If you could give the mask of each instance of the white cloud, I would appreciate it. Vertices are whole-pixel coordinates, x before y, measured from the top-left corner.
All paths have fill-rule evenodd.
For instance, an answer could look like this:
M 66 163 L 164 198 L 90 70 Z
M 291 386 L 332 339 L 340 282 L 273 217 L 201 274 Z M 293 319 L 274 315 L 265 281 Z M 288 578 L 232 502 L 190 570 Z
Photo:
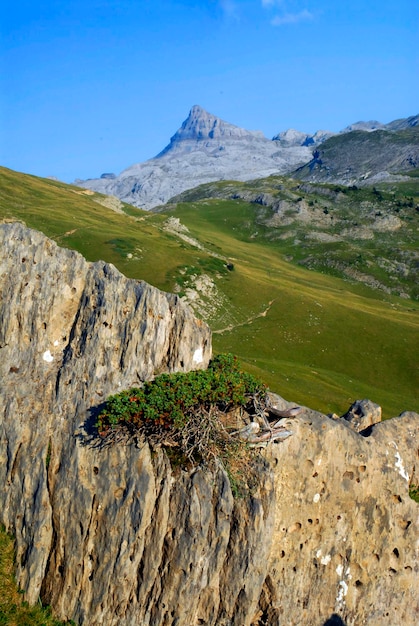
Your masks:
M 314 19 L 314 15 L 306 9 L 297 13 L 285 13 L 282 15 L 275 16 L 271 21 L 271 24 L 275 26 L 279 26 L 287 24 L 295 24 L 304 21 L 310 21 Z

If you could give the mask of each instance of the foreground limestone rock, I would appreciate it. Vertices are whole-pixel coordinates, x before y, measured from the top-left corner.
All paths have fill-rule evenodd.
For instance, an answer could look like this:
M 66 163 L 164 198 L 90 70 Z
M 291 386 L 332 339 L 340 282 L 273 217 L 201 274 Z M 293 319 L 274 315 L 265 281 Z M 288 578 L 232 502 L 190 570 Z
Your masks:
M 381 421 L 382 415 L 381 407 L 375 403 L 367 399 L 355 401 L 349 408 L 343 417 L 341 418 L 346 420 L 351 427 L 358 432 L 362 432 L 371 426 Z
M 312 411 L 307 411 L 304 415 L 286 421 L 287 428 L 294 431 L 294 435 L 270 450 L 274 468 L 276 503 L 276 516 L 269 571 L 265 588 L 267 624 L 322 624 L 333 614 L 339 615 L 347 626 L 393 624 L 416 624 L 419 609 L 418 574 L 419 505 L 408 497 L 408 487 L 418 460 L 419 414 L 412 413 L 372 426 L 368 437 L 363 437 L 342 420 L 332 420 Z
M 140 282 L 126 280 L 111 265 L 86 263 L 78 254 L 60 248 L 40 234 L 15 224 L 0 227 L 0 520 L 16 537 L 18 581 L 30 603 L 40 596 L 51 604 L 58 617 L 87 625 L 198 626 L 323 625 L 335 614 L 348 626 L 418 623 L 418 554 L 419 506 L 407 496 L 409 484 L 417 474 L 419 414 L 411 413 L 370 427 L 361 435 L 344 419 L 334 420 L 304 407 L 282 422 L 293 435 L 260 451 L 260 485 L 251 497 L 234 500 L 226 473 L 221 468 L 212 473 L 200 467 L 190 471 L 172 470 L 165 452 L 140 440 L 111 446 L 100 446 L 93 427 L 97 408 L 107 395 L 161 372 L 205 367 L 210 356 L 210 332 L 175 298 Z M 278 411 L 296 406 L 276 399 Z

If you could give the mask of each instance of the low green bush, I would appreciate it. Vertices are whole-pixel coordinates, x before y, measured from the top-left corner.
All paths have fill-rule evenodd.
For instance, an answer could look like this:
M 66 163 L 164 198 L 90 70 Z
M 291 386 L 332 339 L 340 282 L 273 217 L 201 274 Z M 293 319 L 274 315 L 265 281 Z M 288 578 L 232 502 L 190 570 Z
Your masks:
M 152 443 L 164 446 L 173 468 L 201 463 L 213 468 L 215 463 L 221 464 L 227 472 L 234 496 L 246 495 L 257 484 L 255 456 L 245 443 L 241 442 L 230 433 L 234 426 L 229 424 L 229 417 L 241 408 L 253 414 L 263 402 L 266 395 L 266 386 L 249 373 L 241 371 L 238 360 L 230 354 L 216 356 L 211 362 L 207 370 L 192 371 L 187 373 L 163 374 L 146 383 L 140 388 L 132 388 L 109 397 L 97 421 L 98 432 L 102 438 L 110 441 L 141 433 Z M 231 421 L 237 426 L 234 416 Z
M 168 428 L 181 428 L 186 424 L 193 413 L 200 409 L 208 410 L 215 406 L 220 410 L 225 412 L 234 407 L 248 405 L 253 396 L 265 393 L 267 387 L 250 374 L 241 371 L 237 358 L 230 354 L 216 356 L 211 362 L 207 370 L 198 370 L 185 373 L 161 374 L 152 381 L 147 382 L 140 388 L 131 388 L 108 398 L 105 407 L 99 415 L 97 425 L 100 435 L 106 435 L 110 428 L 123 424 L 138 427 L 151 424 L 157 427 Z

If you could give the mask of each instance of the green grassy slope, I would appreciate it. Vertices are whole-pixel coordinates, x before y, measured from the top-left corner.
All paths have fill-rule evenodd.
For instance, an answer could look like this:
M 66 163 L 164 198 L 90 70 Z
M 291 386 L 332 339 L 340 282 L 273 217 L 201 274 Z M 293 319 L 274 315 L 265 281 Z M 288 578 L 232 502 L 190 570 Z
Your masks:
M 339 185 L 304 183 L 281 176 L 273 176 L 245 183 L 232 181 L 202 185 L 180 195 L 173 202 L 194 202 L 212 198 L 241 199 L 254 205 L 253 210 L 249 210 L 241 222 L 234 225 L 237 237 L 270 244 L 285 255 L 288 261 L 337 276 L 370 285 L 392 294 L 419 300 L 419 181 L 415 179 L 397 184 L 384 184 L 370 188 L 347 187 Z
M 228 329 L 220 315 L 212 321 L 215 349 L 235 352 L 255 373 L 259 373 L 271 386 L 284 396 L 324 411 L 343 412 L 354 399 L 367 396 L 382 404 L 387 417 L 418 405 L 415 385 L 417 381 L 416 356 L 418 346 L 417 305 L 388 295 L 382 295 L 363 285 L 353 285 L 336 278 L 296 267 L 283 260 L 281 252 L 243 234 L 242 227 L 252 210 L 252 206 L 235 201 L 208 200 L 203 203 L 179 205 L 173 212 L 190 230 L 191 234 L 215 249 L 231 254 L 234 270 L 218 280 L 235 309 L 234 328 Z
M 257 222 L 259 206 L 242 200 L 204 199 L 169 207 L 167 213 L 149 214 L 124 205 L 125 214 L 116 213 L 98 204 L 99 194 L 87 194 L 81 189 L 0 169 L 0 219 L 19 219 L 44 232 L 61 245 L 79 250 L 90 260 L 102 259 L 112 262 L 127 276 L 144 279 L 165 290 L 176 290 L 189 297 L 198 294 L 202 302 L 195 305 L 214 330 L 213 345 L 217 352 L 235 352 L 248 370 L 259 375 L 271 388 L 287 398 L 325 412 L 343 413 L 354 399 L 368 397 L 382 405 L 385 417 L 396 415 L 406 409 L 418 409 L 417 384 L 417 362 L 418 342 L 417 303 L 301 267 L 287 261 L 286 249 L 281 248 L 281 241 L 258 236 L 256 231 L 265 227 Z M 169 215 L 178 218 L 189 230 L 186 240 L 163 228 Z M 196 282 L 208 276 L 210 288 L 199 290 Z M 199 241 L 201 249 L 193 245 L 192 237 Z
M 159 229 L 165 218 L 147 213 L 129 205 L 123 205 L 124 213 L 117 213 L 99 203 L 106 197 L 87 190 L 53 181 L 19 173 L 0 167 L 0 220 L 19 220 L 31 227 L 43 232 L 62 246 L 77 250 L 88 260 L 93 261 L 101 259 L 114 264 L 128 277 L 144 279 L 163 289 L 170 290 L 171 284 L 167 277 L 168 272 L 179 264 L 179 250 L 186 263 L 191 263 L 196 256 L 185 248 L 170 234 L 166 234 Z

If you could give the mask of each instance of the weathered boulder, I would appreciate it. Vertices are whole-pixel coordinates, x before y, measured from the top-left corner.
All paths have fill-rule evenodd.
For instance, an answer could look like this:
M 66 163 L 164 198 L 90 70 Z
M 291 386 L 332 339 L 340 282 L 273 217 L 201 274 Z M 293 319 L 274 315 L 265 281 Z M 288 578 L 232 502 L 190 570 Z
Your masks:
M 381 407 L 377 404 L 368 399 L 356 400 L 342 417 L 352 428 L 358 432 L 360 432 L 381 421 L 382 415 Z
M 293 418 L 284 420 L 284 425 L 294 434 L 279 444 L 270 446 L 266 452 L 274 469 L 276 512 L 269 571 L 261 598 L 262 624 L 289 625 L 311 624 L 322 625 L 335 613 L 348 626 L 402 624 L 415 625 L 419 608 L 419 505 L 409 498 L 409 486 L 418 462 L 419 434 L 419 415 L 412 412 L 372 426 L 367 437 L 349 428 L 344 420 L 334 420 L 309 410 Z
M 419 415 L 412 411 L 357 433 L 344 419 L 335 420 L 272 395 L 270 407 L 287 416 L 280 422 L 291 434 L 259 452 L 259 485 L 248 498 L 234 499 L 227 475 L 221 467 L 213 471 L 200 467 L 189 470 L 172 469 L 165 452 L 136 437 L 126 444 L 103 445 L 94 433 L 95 414 L 106 396 L 162 372 L 206 367 L 211 353 L 210 332 L 175 296 L 167 295 L 141 282 L 126 279 L 113 267 L 102 263 L 88 264 L 77 253 L 62 250 L 42 235 L 17 224 L 0 226 L 0 521 L 16 536 L 16 576 L 28 602 L 35 602 L 40 594 L 60 618 L 86 625 L 199 626 L 323 625 L 339 619 L 348 626 L 416 625 L 418 612 L 418 550 L 419 508 L 407 492 L 417 473 Z

